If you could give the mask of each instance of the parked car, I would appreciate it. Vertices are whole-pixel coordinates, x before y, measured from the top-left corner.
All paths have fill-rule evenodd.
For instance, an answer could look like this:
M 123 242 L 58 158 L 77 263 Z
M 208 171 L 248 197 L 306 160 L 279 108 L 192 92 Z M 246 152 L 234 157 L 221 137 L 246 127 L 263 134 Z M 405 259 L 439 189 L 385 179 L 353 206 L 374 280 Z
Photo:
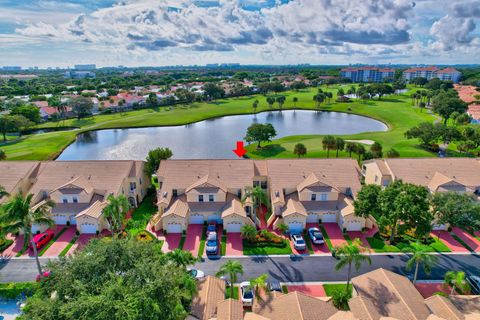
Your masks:
M 303 235 L 297 234 L 292 234 L 291 237 L 292 240 L 294 245 L 294 248 L 301 251 L 306 249 L 306 244 L 302 236 Z
M 49 271 L 45 271 L 42 273 L 42 277 L 44 278 L 48 278 L 51 274 L 51 272 Z M 39 274 L 37 274 L 36 278 L 36 282 L 40 282 L 41 278 Z
M 218 225 L 216 221 L 212 221 L 210 222 L 209 222 L 207 226 L 207 230 L 206 232 L 207 236 L 212 232 L 217 232 L 217 229 Z
M 274 291 L 281 292 L 282 292 L 282 290 L 280 282 L 276 280 L 272 281 L 269 281 L 267 285 L 270 292 Z
M 45 232 L 38 234 L 33 237 L 32 242 L 35 243 L 37 249 L 40 249 L 45 245 L 50 242 L 50 241 L 54 236 L 54 232 L 51 230 L 47 229 Z M 32 249 L 32 243 L 29 244 L 30 249 Z
M 188 267 L 187 270 L 190 276 L 191 276 L 196 279 L 201 279 L 205 277 L 205 275 L 203 271 L 193 268 Z
M 322 234 L 318 228 L 314 227 L 308 229 L 308 233 L 312 243 L 315 244 L 324 244 L 324 239 Z
M 241 296 L 241 298 L 243 305 L 249 307 L 253 305 L 254 293 L 249 281 L 245 281 L 240 284 Z
M 206 242 L 206 254 L 209 255 L 217 255 L 218 253 L 218 239 L 217 234 L 216 232 L 212 232 L 208 234 Z
M 478 276 L 467 276 L 467 278 L 466 279 L 471 289 L 471 293 L 476 295 L 480 295 L 480 277 Z

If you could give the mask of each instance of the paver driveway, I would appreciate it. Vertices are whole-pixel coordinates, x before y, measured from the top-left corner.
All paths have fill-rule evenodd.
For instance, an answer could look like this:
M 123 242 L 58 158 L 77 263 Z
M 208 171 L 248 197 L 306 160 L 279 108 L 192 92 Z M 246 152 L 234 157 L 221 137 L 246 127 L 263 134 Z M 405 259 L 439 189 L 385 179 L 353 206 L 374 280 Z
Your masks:
M 53 257 L 58 256 L 61 252 L 68 244 L 73 238 L 75 236 L 76 230 L 76 226 L 69 226 L 60 236 L 47 250 L 43 255 L 43 256 L 48 257 Z
M 67 255 L 71 255 L 72 254 L 77 250 L 79 250 L 86 246 L 91 239 L 96 237 L 96 235 L 94 234 L 80 234 L 77 240 L 72 246 L 68 252 Z
M 54 233 L 54 239 L 66 226 L 64 225 L 56 225 L 55 228 L 49 228 L 50 231 L 51 229 Z M 27 256 L 33 257 L 34 255 L 33 249 L 28 249 L 22 256 Z M 45 246 L 38 250 L 38 254 L 47 244 L 48 246 L 48 242 Z M 49 242 L 50 243 L 52 240 Z
M 330 253 L 330 250 L 328 249 L 328 245 L 325 243 L 321 245 L 313 244 L 312 242 L 312 248 L 314 252 L 314 254 Z M 307 233 L 309 228 L 315 227 L 319 229 L 319 227 L 318 223 L 307 223 L 306 225 Z M 306 241 L 311 241 L 309 240 L 308 240 Z
M 435 230 L 433 231 L 432 232 L 432 236 L 436 236 L 437 237 L 453 252 L 461 252 L 465 253 L 470 251 L 462 245 L 446 231 L 440 230 Z
M 241 233 L 227 233 L 226 250 L 226 256 L 239 256 L 243 255 L 243 244 L 241 236 Z
M 343 234 L 338 224 L 334 223 L 324 223 L 323 225 L 329 237 L 333 247 L 340 246 L 346 244 L 347 242 L 343 236 Z
M 288 286 L 288 292 L 292 292 L 297 291 L 315 297 L 326 297 L 326 294 L 323 285 L 318 284 L 312 285 L 294 285 Z
M 462 240 L 474 251 L 476 252 L 480 252 L 480 241 L 470 234 L 464 230 L 457 227 L 453 227 L 452 231 Z
M 201 238 L 202 237 L 203 225 L 201 224 L 190 224 L 187 229 L 186 234 L 185 242 L 184 243 L 183 250 L 189 251 L 195 256 L 197 256 Z
M 444 283 L 418 283 L 418 281 L 415 285 L 416 288 L 424 298 L 428 298 L 432 296 L 436 293 L 438 292 L 442 292 L 446 294 L 450 294 L 450 287 L 448 286 L 445 287 Z
M 182 235 L 181 233 L 173 233 L 165 235 L 165 239 L 164 244 L 163 243 L 162 250 L 164 252 L 169 252 L 174 250 L 178 248 L 179 246 Z

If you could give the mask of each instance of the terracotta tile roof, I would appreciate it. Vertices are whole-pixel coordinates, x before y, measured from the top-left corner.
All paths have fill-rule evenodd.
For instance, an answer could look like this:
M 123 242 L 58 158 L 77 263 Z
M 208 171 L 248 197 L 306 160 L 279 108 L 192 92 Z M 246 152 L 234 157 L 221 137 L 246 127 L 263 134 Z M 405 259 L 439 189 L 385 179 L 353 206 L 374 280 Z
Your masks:
M 246 213 L 244 208 L 241 202 L 237 199 L 233 199 L 230 203 L 230 206 L 229 206 L 223 211 L 221 217 L 223 218 L 222 219 L 228 216 L 234 215 L 238 215 L 244 217 L 246 217 Z
M 425 303 L 434 315 L 438 316 L 447 320 L 464 320 L 464 316 L 453 304 L 448 298 L 441 296 L 437 295 L 433 295 L 431 298 L 425 299 Z
M 358 294 L 359 295 L 349 301 L 350 310 L 360 319 L 366 319 L 377 320 L 383 317 L 392 317 L 401 320 L 424 320 L 429 316 L 430 312 L 424 303 L 423 298 L 414 286 L 407 278 L 387 270 L 381 268 L 353 278 L 352 282 Z
M 459 71 L 454 68 L 450 67 L 440 70 L 438 70 L 437 73 L 459 73 Z
M 340 212 L 343 217 L 356 214 L 355 213 L 355 209 L 353 203 L 353 201 L 348 198 L 344 197 L 342 204 L 341 202 Z
M 252 312 L 247 312 L 245 315 L 244 320 L 274 320 L 257 314 Z
M 175 215 L 181 217 L 186 217 L 189 211 L 189 207 L 187 203 L 179 199 L 177 199 L 169 209 L 164 213 L 162 217 L 173 215 Z
M 358 318 L 356 318 L 352 312 L 348 311 L 337 311 L 336 313 L 329 318 L 327 319 L 330 320 L 358 320 Z
M 40 163 L 37 161 L 0 161 L 0 186 L 3 186 L 8 193 L 13 194 L 19 190 L 13 190 L 21 180 L 27 178 L 32 174 L 35 169 Z
M 310 190 L 314 191 L 315 188 L 321 187 L 329 189 L 333 188 L 336 189 L 333 185 L 333 184 L 327 181 L 323 178 L 320 178 L 313 172 L 309 174 L 305 180 L 300 183 L 297 187 L 297 191 L 300 192 L 307 188 Z M 327 190 L 325 191 L 329 191 L 331 190 Z
M 89 217 L 98 218 L 103 214 L 103 209 L 107 206 L 107 202 L 105 201 L 95 201 L 94 203 L 85 210 L 79 213 L 76 217 L 89 216 Z
M 187 192 L 193 189 L 220 189 L 225 192 L 227 192 L 227 188 L 225 186 L 219 179 L 207 174 L 201 178 L 196 181 L 186 189 L 186 193 Z
M 220 301 L 217 305 L 217 320 L 243 320 L 243 305 L 241 301 L 240 300 L 230 299 L 225 299 L 227 300 Z
M 308 214 L 302 203 L 291 198 L 287 201 L 287 204 L 283 212 L 282 211 L 282 216 L 285 217 L 295 214 L 299 214 L 305 216 L 309 215 Z
M 198 293 L 193 299 L 191 306 L 191 314 L 199 319 L 204 320 L 208 320 L 212 318 L 216 315 L 218 302 L 219 302 L 225 299 L 225 281 L 212 276 L 208 276 L 200 281 L 199 279 L 198 286 Z
M 404 71 L 405 72 L 415 72 L 420 71 L 418 72 L 425 71 L 435 71 L 440 70 L 436 67 L 430 66 L 432 67 L 420 67 L 410 68 Z
M 480 319 L 480 295 L 469 295 L 471 296 L 463 295 L 451 295 L 450 298 L 451 302 L 463 313 L 467 315 L 472 314 L 478 317 L 477 319 Z
M 327 320 L 338 311 L 332 304 L 299 292 L 294 292 L 276 297 L 267 305 L 261 308 L 255 308 L 254 312 L 260 315 L 271 319 L 280 320 L 289 320 L 293 319 L 304 320 Z

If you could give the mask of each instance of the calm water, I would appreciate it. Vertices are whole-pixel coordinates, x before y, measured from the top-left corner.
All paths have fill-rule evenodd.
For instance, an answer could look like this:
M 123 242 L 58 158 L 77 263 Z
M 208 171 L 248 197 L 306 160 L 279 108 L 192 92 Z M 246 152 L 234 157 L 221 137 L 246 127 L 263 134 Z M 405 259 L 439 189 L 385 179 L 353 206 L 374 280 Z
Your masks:
M 255 122 L 262 123 L 271 123 L 277 131 L 277 138 L 291 135 L 310 134 L 353 134 L 362 132 L 381 131 L 387 131 L 387 126 L 381 122 L 365 117 L 343 113 L 333 112 L 307 111 L 290 111 L 273 111 L 250 115 L 228 116 L 187 125 L 167 127 L 134 128 L 126 129 L 116 129 L 93 131 L 78 135 L 77 140 L 73 143 L 59 156 L 57 160 L 87 160 L 110 159 L 144 159 L 149 150 L 158 147 L 169 147 L 173 152 L 175 158 L 195 159 L 208 158 L 235 158 L 236 156 L 231 150 L 235 148 L 236 140 L 242 140 L 249 125 Z

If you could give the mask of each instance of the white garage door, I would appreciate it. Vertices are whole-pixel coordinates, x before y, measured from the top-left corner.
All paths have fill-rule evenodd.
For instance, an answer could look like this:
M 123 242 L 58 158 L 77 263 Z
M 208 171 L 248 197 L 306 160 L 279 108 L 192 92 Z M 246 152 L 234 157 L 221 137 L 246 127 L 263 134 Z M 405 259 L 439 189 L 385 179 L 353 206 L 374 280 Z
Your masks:
M 360 221 L 355 221 L 357 220 L 348 222 L 347 226 L 347 230 L 350 231 L 361 231 L 362 229 L 362 225 Z
M 55 222 L 55 224 L 60 225 L 66 225 L 67 221 L 67 216 L 63 215 L 55 215 L 54 214 L 53 219 Z
M 212 214 L 207 217 L 207 221 L 210 222 L 214 221 L 218 223 L 222 223 L 221 215 L 219 214 Z
M 241 232 L 241 228 L 243 225 L 242 223 L 238 222 L 229 222 L 226 226 L 226 228 L 227 232 L 232 233 L 236 233 Z
M 97 226 L 93 224 L 89 224 L 85 223 L 85 224 L 80 225 L 80 232 L 83 234 L 92 234 L 96 233 L 97 229 Z
M 303 229 L 303 226 L 301 222 L 293 221 L 288 223 L 289 231 L 289 233 L 302 233 Z
M 316 214 L 308 214 L 306 222 L 309 223 L 318 223 L 319 219 L 318 220 L 318 215 Z
M 336 214 L 323 214 L 322 217 L 322 222 L 326 222 L 327 223 L 332 222 L 336 222 Z
M 432 226 L 432 230 L 445 230 L 447 229 L 445 224 L 435 224 Z
M 204 222 L 204 216 L 199 214 L 191 214 L 190 216 L 189 223 L 192 224 L 203 224 Z
M 76 225 L 77 223 L 75 215 L 74 217 L 73 215 L 70 219 L 70 224 L 72 225 Z
M 168 223 L 166 229 L 167 233 L 182 233 L 182 228 L 181 224 L 175 223 L 170 223 L 169 225 Z

